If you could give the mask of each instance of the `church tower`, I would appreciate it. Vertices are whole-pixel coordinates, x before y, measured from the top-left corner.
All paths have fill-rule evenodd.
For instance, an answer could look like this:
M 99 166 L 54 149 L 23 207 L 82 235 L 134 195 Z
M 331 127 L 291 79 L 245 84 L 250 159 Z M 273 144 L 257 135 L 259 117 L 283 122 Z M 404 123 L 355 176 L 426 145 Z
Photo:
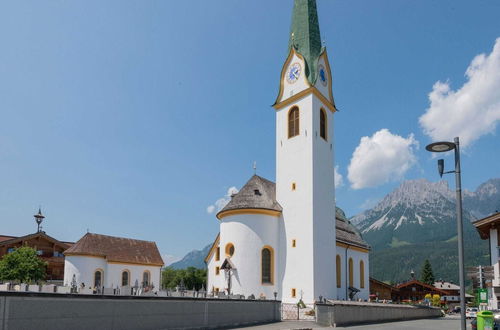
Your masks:
M 295 0 L 288 49 L 288 55 L 281 71 L 279 95 L 274 105 L 276 112 L 276 199 L 283 209 L 280 236 L 280 261 L 279 270 L 282 281 L 282 291 L 280 295 L 283 302 L 296 302 L 301 298 L 308 305 L 321 296 L 328 298 L 336 298 L 335 262 L 336 250 L 335 226 L 334 145 L 333 117 L 336 110 L 332 92 L 332 77 L 326 50 L 322 45 L 315 0 Z

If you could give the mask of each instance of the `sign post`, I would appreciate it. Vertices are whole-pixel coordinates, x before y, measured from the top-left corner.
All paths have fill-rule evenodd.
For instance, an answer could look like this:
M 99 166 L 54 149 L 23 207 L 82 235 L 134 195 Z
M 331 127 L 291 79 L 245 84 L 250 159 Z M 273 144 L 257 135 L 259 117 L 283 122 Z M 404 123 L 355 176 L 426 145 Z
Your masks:
M 476 290 L 476 301 L 478 306 L 480 310 L 486 310 L 488 305 L 488 290 L 486 284 L 492 280 L 494 276 L 493 267 L 491 266 L 481 266 L 467 268 L 467 273 L 468 277 L 473 281 L 473 286 Z

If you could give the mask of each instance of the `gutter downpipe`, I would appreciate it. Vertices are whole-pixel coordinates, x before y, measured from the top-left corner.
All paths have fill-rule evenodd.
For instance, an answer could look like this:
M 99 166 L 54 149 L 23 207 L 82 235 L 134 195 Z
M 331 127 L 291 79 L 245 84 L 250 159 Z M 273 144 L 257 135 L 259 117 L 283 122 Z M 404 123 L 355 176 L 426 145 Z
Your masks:
M 348 298 L 348 264 L 347 253 L 350 246 L 348 245 L 347 245 L 345 253 L 345 292 L 346 294 L 345 299 L 347 302 Z

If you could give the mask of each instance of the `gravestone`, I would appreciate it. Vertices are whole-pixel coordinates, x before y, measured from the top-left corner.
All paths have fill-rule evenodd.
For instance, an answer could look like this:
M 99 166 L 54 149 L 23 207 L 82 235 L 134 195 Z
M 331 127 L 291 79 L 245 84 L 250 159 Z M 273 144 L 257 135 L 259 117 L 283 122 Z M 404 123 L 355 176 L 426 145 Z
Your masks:
M 30 284 L 29 286 L 28 284 L 27 291 L 32 292 L 40 292 L 40 286 L 37 284 Z

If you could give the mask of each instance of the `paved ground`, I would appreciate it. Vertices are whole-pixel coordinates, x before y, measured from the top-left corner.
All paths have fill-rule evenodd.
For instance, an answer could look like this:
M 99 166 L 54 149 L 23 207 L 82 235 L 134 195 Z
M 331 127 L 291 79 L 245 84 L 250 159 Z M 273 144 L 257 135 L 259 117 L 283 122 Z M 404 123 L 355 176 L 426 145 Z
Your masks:
M 460 329 L 460 321 L 459 317 L 453 316 L 451 317 L 419 320 L 400 322 L 394 322 L 375 324 L 346 327 L 338 327 L 334 329 L 364 330 L 373 329 L 396 330 L 456 330 Z M 281 322 L 257 326 L 239 328 L 237 329 L 254 330 L 286 330 L 291 329 L 295 330 L 318 329 L 329 329 L 327 328 L 318 326 L 316 323 L 307 321 L 284 321 L 286 322 Z

